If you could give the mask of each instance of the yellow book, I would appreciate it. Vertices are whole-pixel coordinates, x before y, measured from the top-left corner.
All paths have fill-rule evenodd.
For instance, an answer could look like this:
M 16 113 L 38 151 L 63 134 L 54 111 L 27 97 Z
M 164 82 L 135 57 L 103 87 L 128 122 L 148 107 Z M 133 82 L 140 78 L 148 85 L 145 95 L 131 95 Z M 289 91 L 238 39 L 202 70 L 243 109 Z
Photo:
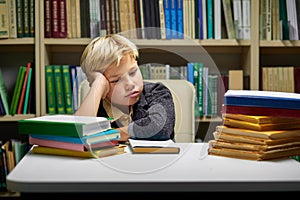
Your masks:
M 36 146 L 38 145 L 34 146 L 33 145 L 32 152 L 35 153 L 52 155 L 69 156 L 73 157 L 90 158 L 98 158 L 103 157 L 120 154 L 124 153 L 124 152 L 126 145 L 121 145 L 113 147 L 101 149 L 99 150 L 93 151 L 93 153 L 90 151 L 79 151 L 63 149 L 40 146 Z
M 278 139 L 283 138 L 300 137 L 300 129 L 283 130 L 263 131 L 250 130 L 246 129 L 229 127 L 228 126 L 218 125 L 220 126 L 216 126 L 216 131 L 221 132 L 237 135 L 244 136 L 249 136 L 257 138 L 268 139 Z
M 235 114 L 231 114 L 227 113 L 223 115 L 223 118 L 232 119 L 234 119 L 248 122 L 253 123 L 259 124 L 270 123 L 289 123 L 293 121 L 294 122 L 300 122 L 300 118 L 291 118 L 283 117 L 265 116 L 257 116 L 251 115 Z
M 223 120 L 223 124 L 227 126 L 239 128 L 254 130 L 261 131 L 283 130 L 290 129 L 300 129 L 300 124 L 299 122 L 294 120 L 290 120 L 289 122 L 283 122 L 265 123 L 261 124 L 244 121 L 240 120 L 232 119 L 225 117 Z
M 289 137 L 277 139 L 268 139 L 255 137 L 242 135 L 237 135 L 223 132 L 219 132 L 215 131 L 213 134 L 215 140 L 223 140 L 231 142 L 240 142 L 252 144 L 267 145 L 273 145 L 284 144 L 292 142 L 300 142 L 300 137 Z
M 161 154 L 178 154 L 180 151 L 180 147 L 176 146 L 176 145 L 173 141 L 173 140 L 160 141 L 140 140 L 129 139 L 129 144 L 133 153 L 142 153 Z

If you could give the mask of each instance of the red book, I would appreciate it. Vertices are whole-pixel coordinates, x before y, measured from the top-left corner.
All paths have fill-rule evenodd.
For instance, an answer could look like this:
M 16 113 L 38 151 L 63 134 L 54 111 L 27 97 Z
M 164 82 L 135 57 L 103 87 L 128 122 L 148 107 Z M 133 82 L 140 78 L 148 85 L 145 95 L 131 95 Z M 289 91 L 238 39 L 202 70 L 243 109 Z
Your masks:
M 246 115 L 263 116 L 268 116 L 285 117 L 300 118 L 300 111 L 299 109 L 295 109 L 277 108 L 262 107 L 248 106 L 239 106 L 227 105 L 223 105 L 222 108 L 222 113 L 224 114 L 228 113 L 229 114 L 242 114 Z
M 22 114 L 22 110 L 24 102 L 25 94 L 28 81 L 28 77 L 29 71 L 31 67 L 32 63 L 30 62 L 28 62 L 27 65 L 25 73 L 25 75 L 22 87 L 20 98 L 17 111 L 17 114 Z
M 59 26 L 59 0 L 51 0 L 51 37 L 54 38 L 59 38 L 59 31 L 60 33 Z
M 58 7 L 59 13 L 58 17 L 59 15 L 59 25 L 58 23 L 59 29 L 59 37 L 62 38 L 66 38 L 67 36 L 67 27 L 66 10 L 66 0 L 59 0 L 59 5 Z

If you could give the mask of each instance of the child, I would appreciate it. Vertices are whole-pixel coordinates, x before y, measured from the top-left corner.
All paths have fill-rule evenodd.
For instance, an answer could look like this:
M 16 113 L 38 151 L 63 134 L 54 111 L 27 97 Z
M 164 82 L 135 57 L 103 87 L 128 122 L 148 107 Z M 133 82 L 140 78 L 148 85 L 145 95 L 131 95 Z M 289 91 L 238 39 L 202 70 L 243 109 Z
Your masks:
M 90 90 L 75 114 L 76 115 L 101 116 L 113 118 L 112 127 L 119 129 L 121 133 L 120 141 L 126 141 L 130 138 L 138 139 L 161 140 L 174 139 L 175 113 L 173 100 L 170 91 L 161 83 L 156 83 L 144 82 L 136 60 L 138 53 L 137 47 L 125 37 L 118 34 L 114 34 L 96 38 L 88 44 L 82 55 L 81 62 L 81 68 L 85 73 L 90 86 Z

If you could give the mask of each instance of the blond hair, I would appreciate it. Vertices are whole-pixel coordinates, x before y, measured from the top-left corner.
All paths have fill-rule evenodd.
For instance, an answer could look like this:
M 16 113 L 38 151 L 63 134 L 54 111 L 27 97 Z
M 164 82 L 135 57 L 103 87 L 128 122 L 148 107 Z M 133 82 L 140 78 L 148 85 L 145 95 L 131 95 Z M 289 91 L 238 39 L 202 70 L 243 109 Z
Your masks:
M 98 37 L 94 39 L 88 44 L 83 53 L 81 58 L 80 63 L 82 69 L 85 73 L 93 71 L 97 71 L 103 73 L 110 65 L 114 64 L 118 66 L 121 60 L 125 55 L 130 54 L 135 60 L 138 56 L 138 51 L 136 45 L 128 39 L 121 35 L 117 34 L 110 34 L 110 35 Z

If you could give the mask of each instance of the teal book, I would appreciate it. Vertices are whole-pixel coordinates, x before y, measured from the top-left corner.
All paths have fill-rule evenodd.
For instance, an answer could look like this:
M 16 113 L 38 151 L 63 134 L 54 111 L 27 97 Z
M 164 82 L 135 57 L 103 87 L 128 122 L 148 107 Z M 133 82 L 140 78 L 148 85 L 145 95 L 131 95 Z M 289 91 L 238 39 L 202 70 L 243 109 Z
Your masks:
M 27 114 L 27 110 L 29 101 L 29 95 L 31 83 L 32 73 L 32 68 L 30 68 L 29 71 L 27 84 L 25 94 L 25 96 L 23 110 L 23 114 Z
M 66 114 L 73 114 L 73 106 L 72 89 L 70 73 L 70 69 L 69 65 L 62 65 L 62 69 L 63 87 L 64 98 L 65 106 L 65 110 Z
M 11 115 L 15 115 L 16 113 L 18 104 L 21 91 L 22 85 L 23 85 L 23 81 L 25 76 L 26 67 L 25 66 L 21 66 L 19 69 L 18 74 L 16 81 L 16 83 L 14 89 L 11 105 L 10 109 L 10 113 Z
M 214 24 L 213 7 L 213 0 L 207 0 L 207 39 L 214 39 L 214 28 L 213 30 Z
M 56 98 L 57 114 L 65 114 L 65 104 L 63 82 L 62 69 L 61 65 L 53 65 L 54 71 L 54 81 Z
M 1 69 L 0 70 L 0 97 L 2 101 L 5 113 L 8 114 L 9 114 L 9 102 L 8 104 L 9 98 L 8 93 L 5 83 Z
M 47 104 L 47 113 L 50 114 L 55 114 L 57 113 L 56 108 L 56 97 L 55 90 L 54 73 L 54 68 L 51 66 L 53 65 L 48 65 L 46 66 L 45 67 L 46 88 Z
M 201 118 L 204 114 L 203 101 L 203 94 L 204 96 L 203 89 L 203 77 L 204 71 L 203 73 L 204 68 L 204 64 L 199 62 L 195 62 L 194 65 L 195 70 L 199 71 L 198 72 L 198 76 L 197 81 L 198 81 L 196 90 L 197 98 L 198 105 L 197 106 L 198 111 L 197 112 Z
M 32 118 L 21 120 L 18 121 L 18 132 L 21 134 L 34 134 L 53 135 L 60 136 L 77 137 L 81 137 L 94 134 L 106 130 L 111 129 L 110 119 L 103 117 L 79 116 L 63 114 L 56 114 L 54 115 L 48 115 Z

